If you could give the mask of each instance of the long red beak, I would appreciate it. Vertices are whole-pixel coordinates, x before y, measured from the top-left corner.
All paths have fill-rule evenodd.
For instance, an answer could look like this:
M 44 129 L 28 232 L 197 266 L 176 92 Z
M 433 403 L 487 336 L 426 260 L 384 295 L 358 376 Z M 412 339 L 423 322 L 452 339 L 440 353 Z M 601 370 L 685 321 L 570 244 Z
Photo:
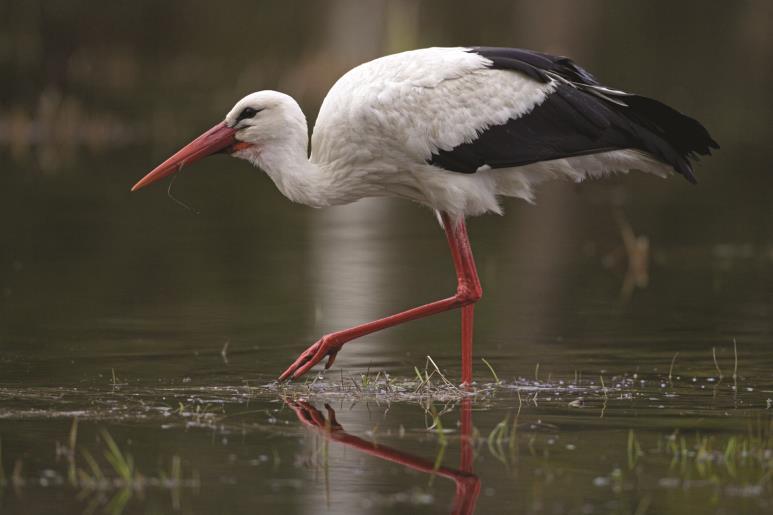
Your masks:
M 235 130 L 229 127 L 225 123 L 221 122 L 202 134 L 154 169 L 133 186 L 131 192 L 135 191 L 149 184 L 174 173 L 186 165 L 218 152 L 223 151 L 236 144 Z

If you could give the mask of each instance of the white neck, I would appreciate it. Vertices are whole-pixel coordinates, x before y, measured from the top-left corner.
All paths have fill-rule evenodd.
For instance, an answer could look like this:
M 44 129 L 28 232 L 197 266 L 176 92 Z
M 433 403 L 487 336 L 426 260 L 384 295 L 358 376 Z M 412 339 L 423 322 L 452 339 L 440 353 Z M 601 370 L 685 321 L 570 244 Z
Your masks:
M 335 188 L 332 179 L 320 166 L 309 161 L 306 150 L 303 146 L 285 140 L 274 142 L 261 148 L 249 156 L 249 160 L 255 165 L 264 170 L 273 181 L 282 194 L 292 201 L 314 207 L 322 207 L 339 203 L 335 201 Z
M 239 140 L 251 145 L 234 153 L 234 157 L 248 160 L 267 173 L 281 192 L 292 201 L 314 207 L 322 207 L 346 203 L 377 193 L 363 178 L 366 173 L 359 169 L 353 171 L 347 163 L 310 160 L 308 156 L 309 137 L 306 119 L 299 105 L 290 97 L 279 92 L 265 91 L 249 95 L 240 101 L 225 118 L 231 127 L 238 123 L 237 117 L 244 104 L 252 103 L 265 106 L 258 117 L 239 130 Z

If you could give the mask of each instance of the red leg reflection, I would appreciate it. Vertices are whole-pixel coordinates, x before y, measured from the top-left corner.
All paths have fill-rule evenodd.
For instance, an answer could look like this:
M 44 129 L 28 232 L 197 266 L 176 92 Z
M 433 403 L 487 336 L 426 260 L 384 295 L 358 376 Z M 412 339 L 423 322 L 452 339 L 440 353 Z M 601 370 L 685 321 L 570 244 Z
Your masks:
M 460 456 L 460 469 L 465 472 L 472 472 L 474 458 L 472 436 L 472 401 L 469 397 L 462 399 L 460 411 L 461 427 Z
M 452 511 L 452 515 L 473 515 L 480 490 L 480 479 L 472 473 L 471 418 L 471 399 L 464 399 L 462 403 L 462 471 L 446 467 L 436 467 L 431 461 L 385 446 L 371 442 L 345 432 L 335 417 L 335 412 L 329 405 L 325 404 L 328 415 L 327 419 L 318 409 L 306 401 L 285 399 L 285 403 L 293 410 L 301 423 L 320 432 L 324 437 L 378 458 L 405 466 L 414 470 L 437 475 L 453 480 L 457 486 Z
M 443 312 L 452 309 L 462 307 L 462 382 L 469 385 L 472 380 L 472 350 L 473 304 L 479 300 L 482 294 L 482 290 L 478 277 L 464 220 L 452 220 L 448 214 L 440 213 L 451 252 L 457 278 L 457 292 L 451 297 L 414 308 L 371 322 L 325 335 L 300 355 L 291 366 L 283 372 L 279 379 L 298 378 L 327 356 L 329 358 L 324 368 L 329 368 L 333 363 L 337 354 L 345 343 L 362 336 L 409 321 Z

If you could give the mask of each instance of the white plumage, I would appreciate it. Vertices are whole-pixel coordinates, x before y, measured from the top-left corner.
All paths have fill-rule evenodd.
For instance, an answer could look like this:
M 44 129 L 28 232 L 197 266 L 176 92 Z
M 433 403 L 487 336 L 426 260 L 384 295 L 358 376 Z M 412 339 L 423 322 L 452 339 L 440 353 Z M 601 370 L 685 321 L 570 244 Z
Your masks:
M 664 176 L 672 167 L 647 157 L 641 151 L 615 151 L 555 160 L 506 169 L 484 169 L 472 175 L 443 170 L 427 163 L 437 149 L 450 150 L 463 143 L 472 141 L 485 129 L 525 115 L 541 103 L 557 87 L 555 82 L 541 83 L 518 72 L 488 68 L 492 61 L 462 48 L 430 48 L 386 56 L 358 66 L 342 76 L 330 90 L 321 107 L 311 141 L 311 158 L 306 160 L 306 121 L 300 108 L 291 97 L 278 92 L 264 91 L 252 94 L 239 101 L 226 117 L 226 124 L 233 127 L 240 111 L 249 106 L 263 109 L 249 126 L 237 132 L 236 139 L 255 145 L 233 154 L 249 160 L 266 172 L 284 195 L 296 202 L 318 207 L 347 203 L 369 196 L 394 196 L 409 199 L 458 217 L 492 212 L 501 213 L 497 196 L 511 196 L 533 201 L 533 186 L 546 180 L 565 177 L 577 181 L 615 171 L 626 172 L 634 168 Z

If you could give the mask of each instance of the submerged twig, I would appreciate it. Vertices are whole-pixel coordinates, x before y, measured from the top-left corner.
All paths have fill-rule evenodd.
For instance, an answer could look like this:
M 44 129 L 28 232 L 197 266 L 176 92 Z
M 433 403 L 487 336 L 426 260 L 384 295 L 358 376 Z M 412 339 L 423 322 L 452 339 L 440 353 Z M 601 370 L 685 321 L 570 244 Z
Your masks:
M 733 338 L 734 352 L 734 365 L 733 376 L 734 383 L 736 382 L 737 378 L 738 363 L 737 342 L 735 338 Z
M 676 352 L 671 361 L 668 377 L 669 383 L 673 382 L 672 381 L 672 374 L 675 362 L 680 352 Z
M 225 365 L 229 365 L 229 361 L 227 356 L 230 340 L 226 340 L 222 348 L 220 353 L 223 361 Z
M 716 347 L 712 347 L 713 361 L 718 374 L 718 378 L 719 378 L 718 384 L 722 381 L 723 377 L 723 375 L 717 361 L 716 352 Z

